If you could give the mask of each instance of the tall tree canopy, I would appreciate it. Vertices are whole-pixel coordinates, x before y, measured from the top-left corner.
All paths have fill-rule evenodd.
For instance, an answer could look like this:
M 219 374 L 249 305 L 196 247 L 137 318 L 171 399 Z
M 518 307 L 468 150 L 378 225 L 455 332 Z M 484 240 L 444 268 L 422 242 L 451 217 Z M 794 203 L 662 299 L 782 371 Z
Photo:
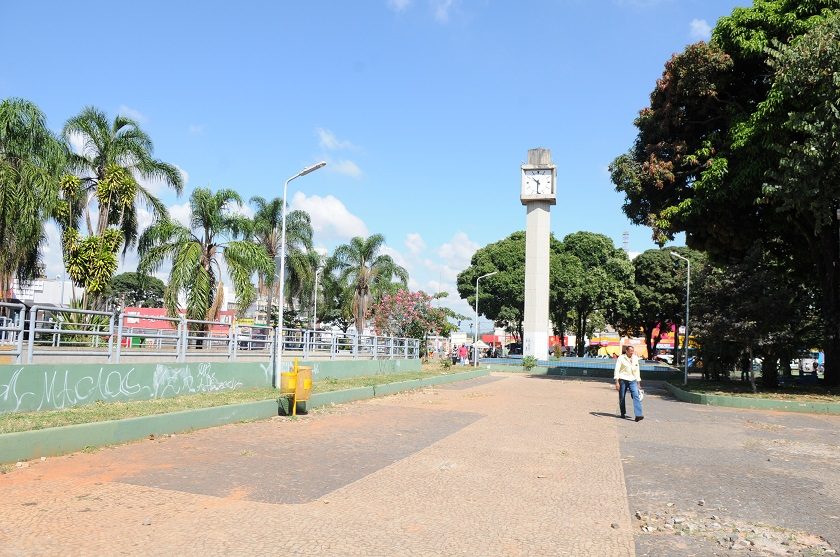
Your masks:
M 639 303 L 638 311 L 634 311 L 627 315 L 620 315 L 621 325 L 626 329 L 637 333 L 641 331 L 645 338 L 648 355 L 652 357 L 663 333 L 671 326 L 675 324 L 675 317 L 680 311 L 681 305 L 684 301 L 686 284 L 684 277 L 676 269 L 677 264 L 685 265 L 670 255 L 671 248 L 667 248 L 648 250 L 637 256 L 632 262 L 634 273 L 633 290 Z
M 136 198 L 159 219 L 166 216 L 165 206 L 138 179 L 161 181 L 180 194 L 183 188 L 183 179 L 176 166 L 153 158 L 153 145 L 149 136 L 142 130 L 137 122 L 120 114 L 110 123 L 105 113 L 93 107 L 86 107 L 81 113 L 68 120 L 63 129 L 63 134 L 68 143 L 81 144 L 81 151 L 70 155 L 69 168 L 79 177 L 84 198 L 85 216 L 89 235 L 103 235 L 106 228 L 113 225 L 122 230 L 126 246 L 133 245 L 138 235 Z M 91 217 L 93 212 L 97 212 L 97 226 L 93 227 Z M 91 208 L 90 201 L 96 201 L 96 206 Z M 69 226 L 79 228 L 74 221 Z
M 10 291 L 13 280 L 17 278 L 23 281 L 35 278 L 40 258 L 39 247 L 44 238 L 43 224 L 49 218 L 57 197 L 59 175 L 63 168 L 66 153 L 61 143 L 47 128 L 45 117 L 36 105 L 23 99 L 10 98 L 0 101 L 0 247 L 0 299 L 5 298 Z
M 158 278 L 134 272 L 126 272 L 114 276 L 102 295 L 112 304 L 120 304 L 126 306 L 136 306 L 158 308 L 163 307 L 163 301 L 165 290 L 165 284 Z
M 273 263 L 262 246 L 248 240 L 237 239 L 249 237 L 251 230 L 251 220 L 231 211 L 232 207 L 243 203 L 235 190 L 223 189 L 213 193 L 208 189 L 196 188 L 190 196 L 191 226 L 187 227 L 170 220 L 161 221 L 149 227 L 140 238 L 138 249 L 141 256 L 139 271 L 145 273 L 155 271 L 168 259 L 172 264 L 164 299 L 169 315 L 178 316 L 178 296 L 183 291 L 186 295 L 186 315 L 188 319 L 203 320 L 215 320 L 223 300 L 223 288 L 220 263 L 224 261 L 233 283 L 240 313 L 245 311 L 254 299 L 255 291 L 251 278 L 255 272 L 269 272 Z
M 598 310 L 610 319 L 616 318 L 619 311 L 630 312 L 638 305 L 630 288 L 632 284 L 632 266 L 623 251 L 615 249 L 610 239 L 603 235 L 589 232 L 577 232 L 566 237 L 563 242 L 550 237 L 549 313 L 556 333 L 562 334 L 571 315 L 576 320 L 573 327 L 578 337 L 578 352 L 583 355 L 585 337 L 590 316 Z M 475 282 L 477 277 L 494 271 L 498 273 L 482 281 L 479 288 L 479 311 L 522 338 L 524 313 L 525 247 L 525 232 L 519 230 L 507 238 L 479 249 L 473 256 L 470 266 L 458 275 L 458 291 L 472 306 L 475 302 Z
M 340 245 L 335 250 L 328 266 L 328 272 L 336 272 L 339 278 L 338 283 L 352 283 L 354 293 L 352 305 L 356 329 L 360 335 L 363 331 L 373 303 L 380 292 L 391 291 L 394 276 L 398 279 L 403 286 L 408 286 L 408 273 L 404 268 L 396 264 L 390 256 L 380 253 L 386 239 L 380 233 L 367 238 L 359 237 L 352 238 L 349 244 Z
M 583 356 L 585 349 L 585 337 L 588 331 L 587 323 L 590 316 L 600 310 L 608 323 L 619 322 L 619 316 L 631 313 L 638 309 L 638 301 L 632 290 L 633 280 L 633 268 L 625 252 L 615 248 L 611 239 L 601 234 L 581 231 L 567 235 L 562 242 L 562 251 L 575 257 L 580 263 L 583 274 L 578 281 L 579 295 L 572 301 L 576 320 L 574 328 L 576 335 L 576 348 L 579 356 Z
M 460 273 L 457 278 L 457 286 L 460 296 L 468 301 L 471 306 L 475 306 L 475 288 L 476 280 L 479 276 L 493 272 L 498 273 L 481 281 L 479 288 L 479 312 L 500 324 L 504 324 L 506 330 L 517 333 L 521 339 L 523 333 L 522 324 L 524 317 L 525 242 L 525 232 L 519 231 L 504 239 L 481 248 L 473 255 L 470 266 Z
M 69 119 L 64 126 L 63 135 L 68 144 L 81 145 L 79 152 L 71 152 L 68 159 L 68 169 L 71 173 L 61 180 L 62 204 L 58 220 L 61 227 L 65 263 L 68 273 L 76 284 L 84 288 L 84 306 L 90 304 L 91 298 L 98 298 L 109 283 L 117 267 L 117 253 L 122 246 L 124 252 L 137 241 L 138 232 L 138 208 L 141 204 L 148 208 L 158 222 L 166 218 L 167 212 L 164 204 L 143 185 L 142 180 L 158 180 L 171 187 L 180 195 L 183 187 L 182 175 L 175 166 L 152 158 L 153 146 L 150 138 L 133 119 L 118 115 L 110 123 L 104 112 L 88 106 L 80 114 Z M 86 234 L 80 225 L 83 216 L 86 226 Z M 95 214 L 97 222 L 95 228 L 91 221 Z
M 286 214 L 286 247 L 285 251 L 287 270 L 286 282 L 293 287 L 284 289 L 285 302 L 301 295 L 301 284 L 313 284 L 316 267 L 313 262 L 317 255 L 312 250 L 313 246 L 312 242 L 313 232 L 309 215 L 306 211 L 294 210 Z M 258 196 L 249 200 L 255 209 L 253 232 L 254 241 L 263 247 L 273 263 L 269 272 L 258 273 L 258 286 L 260 294 L 267 295 L 267 307 L 271 307 L 279 292 L 279 283 L 275 281 L 277 272 L 276 264 L 281 252 L 282 221 L 283 201 L 281 197 L 268 201 Z
M 836 21 L 840 12 L 840 0 L 756 0 L 752 8 L 738 8 L 717 23 L 710 43 L 692 44 L 668 62 L 651 95 L 650 106 L 642 110 L 635 123 L 639 131 L 634 147 L 611 163 L 612 178 L 618 190 L 625 194 L 624 211 L 633 222 L 650 226 L 657 241 L 661 242 L 684 230 L 689 247 L 706 251 L 719 261 L 748 254 L 756 241 L 769 238 L 773 256 L 788 263 L 802 278 L 812 275 L 815 268 L 822 276 L 818 286 L 823 292 L 822 310 L 825 320 L 826 379 L 829 384 L 840 384 L 840 247 L 837 243 L 839 202 L 837 116 L 840 68 Z

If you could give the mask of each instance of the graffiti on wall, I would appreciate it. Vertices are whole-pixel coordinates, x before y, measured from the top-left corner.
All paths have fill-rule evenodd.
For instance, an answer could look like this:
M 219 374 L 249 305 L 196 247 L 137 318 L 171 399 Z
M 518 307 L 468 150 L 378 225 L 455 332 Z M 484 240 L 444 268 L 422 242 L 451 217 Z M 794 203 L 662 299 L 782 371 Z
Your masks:
M 23 376 L 27 368 L 21 367 L 14 370 L 6 383 L 0 383 L 0 411 L 56 410 L 97 401 L 105 401 L 153 399 L 188 394 L 236 389 L 244 384 L 235 378 L 219 379 L 213 371 L 211 363 L 173 365 L 156 364 L 151 375 L 148 370 L 125 366 L 101 367 L 96 372 L 89 374 L 56 369 L 45 371 L 36 378 Z

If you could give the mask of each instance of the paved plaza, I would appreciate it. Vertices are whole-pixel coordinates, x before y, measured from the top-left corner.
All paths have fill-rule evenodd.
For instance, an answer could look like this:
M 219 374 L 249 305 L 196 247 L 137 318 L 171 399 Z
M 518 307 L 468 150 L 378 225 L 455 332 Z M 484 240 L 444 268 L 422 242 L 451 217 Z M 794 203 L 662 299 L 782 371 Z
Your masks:
M 695 406 L 675 401 L 651 383 L 647 384 L 646 419 L 638 423 L 618 418 L 616 395 L 610 382 L 495 373 L 480 379 L 318 410 L 306 416 L 232 425 L 32 462 L 0 477 L 0 555 L 181 555 L 467 556 L 804 555 L 830 554 L 840 541 L 840 418 Z

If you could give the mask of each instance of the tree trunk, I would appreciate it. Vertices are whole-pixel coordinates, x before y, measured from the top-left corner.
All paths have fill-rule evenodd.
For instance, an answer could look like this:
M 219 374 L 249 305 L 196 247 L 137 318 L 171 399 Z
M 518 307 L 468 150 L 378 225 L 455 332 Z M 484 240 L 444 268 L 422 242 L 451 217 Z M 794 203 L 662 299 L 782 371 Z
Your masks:
M 647 349 L 648 359 L 653 359 L 654 355 L 655 347 L 653 341 L 653 327 L 644 326 L 644 335 L 646 347 Z
M 771 351 L 762 363 L 762 385 L 766 388 L 773 388 L 778 386 L 778 370 L 779 360 L 778 353 L 774 351 Z
M 821 238 L 821 255 L 817 261 L 817 269 L 822 279 L 822 311 L 824 322 L 824 340 L 823 348 L 825 356 L 824 369 L 824 382 L 827 387 L 835 387 L 840 385 L 840 224 L 835 213 L 833 220 L 833 227 L 827 227 Z
M 674 365 L 678 367 L 682 364 L 682 357 L 683 353 L 681 350 L 679 334 L 680 322 L 678 319 L 674 318 L 673 322 L 674 326 Z

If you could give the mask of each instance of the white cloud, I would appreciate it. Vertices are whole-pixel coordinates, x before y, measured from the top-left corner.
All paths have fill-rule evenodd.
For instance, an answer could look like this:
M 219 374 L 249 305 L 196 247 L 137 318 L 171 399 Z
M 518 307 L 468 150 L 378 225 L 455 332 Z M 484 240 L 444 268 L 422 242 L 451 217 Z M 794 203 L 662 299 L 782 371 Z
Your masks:
M 200 124 L 190 124 L 187 130 L 189 135 L 202 135 L 205 130 L 205 126 Z
M 40 246 L 40 252 L 44 266 L 46 276 L 50 278 L 64 274 L 63 258 L 62 256 L 60 231 L 55 223 L 48 221 L 44 227 L 46 239 Z
M 404 268 L 411 274 L 411 270 L 413 267 L 412 263 L 399 251 L 386 244 L 382 246 L 381 253 L 389 256 L 393 259 L 396 264 Z M 410 282 L 413 280 L 409 277 Z
M 81 134 L 74 132 L 67 137 L 71 147 L 72 151 L 77 154 L 84 154 L 85 142 L 84 138 Z
M 320 147 L 329 150 L 355 150 L 359 148 L 349 141 L 338 139 L 334 133 L 329 130 L 319 128 L 315 131 L 318 134 Z
M 324 242 L 328 240 L 339 241 L 346 241 L 355 236 L 367 237 L 369 233 L 367 227 L 361 219 L 349 212 L 345 205 L 338 199 L 331 195 L 324 197 L 314 195 L 308 197 L 301 192 L 296 192 L 293 196 L 289 205 L 292 210 L 304 210 L 310 215 L 313 231 L 316 235 L 319 242 Z
M 388 7 L 394 11 L 399 12 L 405 11 L 411 4 L 411 0 L 387 0 Z
M 186 203 L 172 205 L 167 208 L 172 219 L 187 227 L 190 227 L 190 222 L 191 210 L 189 202 L 184 202 Z
M 431 3 L 435 19 L 439 22 L 444 23 L 449 22 L 450 12 L 456 2 L 453 0 L 431 0 Z
M 238 215 L 244 216 L 248 218 L 253 218 L 255 213 L 253 209 L 248 205 L 244 203 L 241 206 L 234 203 L 227 206 L 227 211 L 229 214 Z
M 472 256 L 479 248 L 478 244 L 470 240 L 465 233 L 460 232 L 455 234 L 450 241 L 441 245 L 437 252 L 439 256 L 443 259 L 446 265 L 452 268 L 462 270 L 469 266 Z
M 349 176 L 354 178 L 358 178 L 362 176 L 362 171 L 356 163 L 350 160 L 341 160 L 334 162 L 330 162 L 327 168 L 337 173 Z
M 412 255 L 417 255 L 426 248 L 426 245 L 419 233 L 409 233 L 406 237 L 405 242 L 404 242 L 407 248 Z
M 118 114 L 122 115 L 136 121 L 138 124 L 143 124 L 148 122 L 148 118 L 144 114 L 137 110 L 127 106 L 122 105 L 117 110 Z
M 701 40 L 708 41 L 711 37 L 712 28 L 706 20 L 700 19 L 693 19 L 690 23 L 690 34 L 691 38 Z

